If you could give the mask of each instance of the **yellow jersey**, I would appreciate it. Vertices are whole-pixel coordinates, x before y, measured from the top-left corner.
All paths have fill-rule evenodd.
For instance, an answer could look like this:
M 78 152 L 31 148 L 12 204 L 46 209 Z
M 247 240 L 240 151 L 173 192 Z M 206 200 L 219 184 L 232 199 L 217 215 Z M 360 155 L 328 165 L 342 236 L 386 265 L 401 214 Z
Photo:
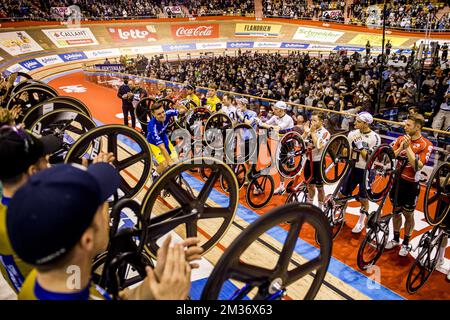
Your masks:
M 1 199 L 0 210 L 0 270 L 4 278 L 13 290 L 17 293 L 20 291 L 25 278 L 32 270 L 32 266 L 22 261 L 14 252 L 10 243 L 7 231 L 6 219 L 7 215 L 7 206 L 10 200 L 9 198 L 4 197 Z
M 206 105 L 212 113 L 216 112 L 216 106 L 221 103 L 221 101 L 215 94 L 215 96 L 208 98 L 207 97 Z
M 197 105 L 198 108 L 201 104 L 199 97 L 195 94 L 191 94 L 193 95 L 188 95 L 187 94 L 186 99 L 191 100 Z

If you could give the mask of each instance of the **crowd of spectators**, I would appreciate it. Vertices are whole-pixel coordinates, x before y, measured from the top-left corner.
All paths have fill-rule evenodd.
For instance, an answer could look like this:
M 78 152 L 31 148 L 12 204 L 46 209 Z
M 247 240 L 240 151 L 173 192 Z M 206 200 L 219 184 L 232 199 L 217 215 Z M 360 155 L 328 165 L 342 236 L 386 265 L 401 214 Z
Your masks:
M 312 0 L 312 6 L 304 0 L 300 1 L 290 0 L 263 0 L 263 12 L 266 17 L 282 17 L 294 19 L 306 18 L 309 19 L 319 19 L 330 20 L 338 22 L 344 22 L 344 15 L 343 15 L 346 4 L 344 0 L 332 1 Z
M 179 15 L 181 16 L 222 15 L 245 15 L 254 13 L 254 0 L 195 0 L 191 1 L 183 0 L 139 0 L 135 1 L 127 0 L 103 0 L 99 1 L 85 0 L 41 0 L 37 1 L 23 0 L 18 1 L 6 0 L 0 4 L 0 18 L 24 19 L 39 20 L 58 20 L 67 18 L 70 14 L 69 10 L 65 13 L 57 12 L 51 8 L 59 8 L 68 7 L 75 5 L 79 7 L 81 12 L 81 18 L 90 20 L 97 19 L 123 18 L 138 17 L 159 17 L 163 15 L 171 17 Z M 181 10 L 173 11 L 166 8 L 177 6 Z
M 437 66 L 424 74 L 424 78 L 418 80 L 418 73 L 410 64 L 398 66 L 390 64 L 381 72 L 379 62 L 375 59 L 359 59 L 353 55 L 349 56 L 345 53 L 331 55 L 327 57 L 311 57 L 308 53 L 292 52 L 288 55 L 277 53 L 260 53 L 247 51 L 231 56 L 222 55 L 198 59 L 181 60 L 176 62 L 168 62 L 157 56 L 148 59 L 142 56 L 128 65 L 127 72 L 163 80 L 189 84 L 202 87 L 208 87 L 212 84 L 217 85 L 221 90 L 299 104 L 353 113 L 362 110 L 375 114 L 379 99 L 380 78 L 383 77 L 381 101 L 381 109 L 378 116 L 394 120 L 400 120 L 410 112 L 419 112 L 426 115 L 428 127 L 433 123 L 433 116 L 439 111 L 441 104 L 445 102 L 450 75 L 450 69 Z M 337 116 L 332 119 L 333 128 L 348 128 L 351 124 L 352 118 Z M 266 109 L 264 101 L 255 98 L 250 100 L 251 106 L 261 116 L 265 116 Z M 306 111 L 295 107 L 289 111 L 295 118 Z M 143 67 L 143 59 L 147 59 L 147 66 Z M 391 117 L 395 109 L 395 117 Z

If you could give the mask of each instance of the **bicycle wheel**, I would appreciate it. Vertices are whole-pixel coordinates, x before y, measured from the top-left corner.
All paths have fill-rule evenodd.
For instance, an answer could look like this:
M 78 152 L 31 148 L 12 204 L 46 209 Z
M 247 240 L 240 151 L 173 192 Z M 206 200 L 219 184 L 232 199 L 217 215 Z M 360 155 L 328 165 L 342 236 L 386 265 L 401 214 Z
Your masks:
M 347 202 L 344 204 L 336 203 L 332 197 L 332 195 L 327 195 L 324 202 L 324 213 L 328 221 L 329 222 L 333 240 L 338 236 L 343 227 L 345 220 L 345 213 L 347 206 Z M 320 244 L 318 236 L 316 233 L 315 237 L 316 243 Z
M 364 182 L 366 187 L 368 199 L 373 202 L 377 202 L 381 200 L 392 187 L 393 179 L 393 174 L 395 169 L 394 164 L 394 159 L 395 157 L 393 149 L 388 145 L 380 145 L 373 153 L 367 162 L 364 174 Z
M 307 202 L 308 194 L 308 190 L 307 190 L 305 185 L 299 187 L 299 190 L 295 192 L 291 192 L 287 198 L 285 204 L 294 203 L 305 203 Z
M 265 175 L 257 174 L 251 181 L 247 188 L 246 193 L 246 201 L 248 205 L 252 208 L 257 209 L 264 207 L 270 201 L 273 196 L 274 192 L 274 178 L 270 175 Z
M 439 227 L 435 227 L 430 231 L 426 232 L 421 238 L 419 245 L 421 249 L 417 258 L 411 267 L 407 277 L 406 284 L 407 291 L 411 294 L 416 293 L 427 281 L 436 267 L 443 238 L 440 234 Z
M 257 300 L 269 300 L 280 299 L 290 286 L 302 282 L 302 290 L 293 290 L 296 299 L 314 299 L 322 284 L 328 268 L 332 250 L 332 243 L 327 221 L 318 208 L 307 204 L 294 203 L 276 208 L 261 216 L 244 230 L 239 235 L 228 248 L 217 263 L 206 284 L 202 293 L 201 299 L 211 300 L 224 299 L 239 300 L 248 297 Z M 264 256 L 262 260 L 256 259 L 249 248 L 262 245 L 264 234 L 273 229 L 286 235 L 285 239 L 280 242 L 282 248 L 276 250 L 273 255 Z M 319 232 L 322 245 L 317 249 L 311 250 L 308 245 L 309 254 L 307 258 L 300 261 L 302 252 L 298 250 L 296 245 L 302 238 L 302 231 L 311 228 Z M 237 289 L 231 297 L 223 291 L 224 285 L 231 278 Z M 288 231 L 283 230 L 279 226 L 286 223 L 289 227 Z
M 450 210 L 450 163 L 444 163 L 437 167 L 433 172 L 427 184 L 424 199 L 424 212 L 427 222 L 431 225 L 439 225 L 444 221 Z
M 237 182 L 235 176 L 229 167 L 218 159 L 210 158 L 193 158 L 178 163 L 168 168 L 150 188 L 142 201 L 142 215 L 147 227 L 145 231 L 144 242 L 151 256 L 156 256 L 160 239 L 167 234 L 173 231 L 182 239 L 199 236 L 201 240 L 200 246 L 207 252 L 223 237 L 233 221 L 238 205 L 238 197 Z M 222 174 L 230 189 L 229 195 L 226 200 L 217 202 L 213 199 L 214 187 Z M 194 177 L 189 173 L 190 169 L 197 170 L 208 166 L 212 171 L 208 180 L 204 182 Z M 165 192 L 168 197 L 161 197 Z
M 244 164 L 232 164 L 230 166 L 233 172 L 234 172 L 238 182 L 238 187 L 239 191 L 244 185 L 246 180 L 247 173 L 247 170 Z M 222 177 L 220 179 L 220 183 L 222 190 L 226 192 L 227 193 L 229 192 L 229 188 L 227 183 L 225 179 Z
M 335 183 L 341 179 L 344 175 L 349 167 L 350 155 L 350 145 L 348 140 L 346 136 L 342 135 L 336 135 L 329 140 L 325 147 L 321 157 L 320 163 L 321 173 L 323 181 L 327 184 L 331 184 Z
M 372 223 L 368 223 L 368 231 L 362 243 L 359 248 L 357 256 L 357 263 L 358 267 L 362 270 L 367 270 L 370 266 L 375 265 L 378 260 L 384 251 L 387 241 L 389 233 L 389 226 L 390 216 L 385 216 L 380 219 L 379 223 L 376 222 Z M 372 213 L 372 220 L 375 216 L 375 213 Z
M 205 142 L 207 146 L 214 150 L 223 150 L 225 145 L 227 130 L 232 129 L 232 120 L 224 113 L 215 113 L 208 119 L 205 125 Z
M 302 157 L 306 150 L 305 144 L 301 136 L 298 132 L 293 131 L 285 134 L 277 144 L 276 159 L 276 164 L 278 171 L 280 175 L 286 178 L 292 178 L 298 174 L 301 170 L 302 166 Z
M 184 127 L 189 131 L 194 140 L 199 140 L 204 141 L 203 137 L 205 124 L 211 115 L 210 111 L 206 108 L 202 107 L 198 107 L 190 111 L 189 111 L 185 117 L 185 123 Z
M 237 124 L 233 129 L 233 131 L 226 135 L 226 149 L 225 147 L 226 162 L 230 164 L 242 164 L 250 160 L 257 162 L 257 154 L 255 158 L 254 156 L 257 150 L 258 138 L 256 131 L 249 125 L 245 124 Z

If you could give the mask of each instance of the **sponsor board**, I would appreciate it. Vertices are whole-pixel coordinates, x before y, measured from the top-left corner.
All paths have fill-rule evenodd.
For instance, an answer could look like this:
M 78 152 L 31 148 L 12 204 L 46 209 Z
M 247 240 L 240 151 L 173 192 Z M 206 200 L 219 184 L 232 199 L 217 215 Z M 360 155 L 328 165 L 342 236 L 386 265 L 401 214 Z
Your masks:
M 23 67 L 19 64 L 15 64 L 11 66 L 6 69 L 8 72 L 12 73 L 19 72 L 23 72 L 27 73 L 29 71 Z
M 172 51 L 179 51 L 192 50 L 196 50 L 196 45 L 194 44 L 176 44 L 172 45 L 162 45 L 162 48 L 163 52 Z
M 101 58 L 112 57 L 116 56 L 120 56 L 120 50 L 117 48 L 110 48 L 112 49 L 93 50 L 88 51 L 84 51 L 84 52 L 88 59 Z
M 280 42 L 254 42 L 254 48 L 280 48 L 281 44 Z
M 227 42 L 227 48 L 253 48 L 254 43 L 252 42 Z
M 137 26 L 129 27 L 125 26 L 121 27 L 107 27 L 108 32 L 113 40 L 117 42 L 141 42 L 145 41 L 148 42 L 152 42 L 157 40 L 156 30 L 154 26 L 150 25 L 145 26 Z
M 35 59 L 28 59 L 30 60 L 26 60 L 18 63 L 20 64 L 20 65 L 29 71 L 43 67 L 43 66 L 40 62 Z
M 271 24 L 252 24 L 236 23 L 235 36 L 254 37 L 277 37 L 280 35 L 281 25 Z
M 293 37 L 294 40 L 313 41 L 321 42 L 334 43 L 344 34 L 344 32 L 334 31 L 324 29 L 312 28 L 303 27 L 299 27 Z
M 323 19 L 330 19 L 335 20 L 337 18 L 343 18 L 343 12 L 340 10 L 325 10 L 327 11 L 323 11 L 322 16 Z
M 368 34 L 359 34 L 353 38 L 349 43 L 349 44 L 358 45 L 366 45 L 367 41 L 370 41 L 371 46 L 382 46 L 382 35 Z M 389 39 L 392 44 L 392 45 L 397 47 L 402 45 L 404 43 L 410 39 L 411 38 L 401 37 L 396 37 L 388 36 L 386 35 L 385 43 L 386 41 L 386 44 Z
M 422 41 L 423 41 L 424 44 L 430 44 L 432 42 L 437 42 L 441 45 L 442 45 L 445 43 L 447 43 L 448 46 L 450 44 L 450 40 L 446 39 L 434 39 L 430 38 L 428 39 L 420 39 L 416 41 L 416 46 L 419 46 Z
M 164 12 L 168 14 L 180 15 L 184 14 L 183 13 L 181 6 L 164 6 Z
M 225 49 L 226 47 L 226 42 L 216 42 L 212 43 L 196 43 L 196 49 L 199 50 L 216 49 Z
M 73 61 L 87 59 L 87 56 L 83 53 L 85 52 L 71 52 L 73 53 L 59 54 L 59 56 L 64 62 L 68 62 Z
M 75 47 L 80 46 L 99 45 L 95 37 L 89 28 L 66 28 L 64 29 L 45 29 L 41 31 L 59 48 Z
M 308 48 L 309 49 L 327 50 L 334 50 L 335 46 L 333 45 L 328 45 L 314 44 L 310 44 Z
M 129 55 L 142 54 L 155 53 L 159 53 L 163 51 L 163 50 L 161 45 L 157 45 L 153 46 L 133 47 L 123 48 L 119 48 L 120 55 Z
M 100 70 L 113 71 L 119 72 L 123 70 L 124 68 L 125 67 L 121 64 L 95 64 L 95 68 Z
M 198 39 L 219 38 L 219 24 L 188 24 L 186 25 L 172 25 L 171 30 L 173 38 L 178 39 Z
M 12 56 L 15 56 L 32 52 L 41 51 L 44 49 L 35 41 L 24 31 L 16 31 L 14 32 L 0 32 L 0 48 L 2 49 Z
M 366 49 L 362 47 L 346 46 L 337 46 L 333 49 L 337 51 L 343 50 L 348 51 L 356 51 L 360 52 L 365 50 Z
M 64 61 L 57 55 L 50 55 L 52 56 L 48 56 L 36 58 L 36 60 L 40 62 L 43 66 L 51 65 L 60 63 L 64 63 Z
M 309 47 L 309 44 L 300 43 L 296 43 L 282 42 L 281 44 L 281 48 L 299 49 L 305 49 Z

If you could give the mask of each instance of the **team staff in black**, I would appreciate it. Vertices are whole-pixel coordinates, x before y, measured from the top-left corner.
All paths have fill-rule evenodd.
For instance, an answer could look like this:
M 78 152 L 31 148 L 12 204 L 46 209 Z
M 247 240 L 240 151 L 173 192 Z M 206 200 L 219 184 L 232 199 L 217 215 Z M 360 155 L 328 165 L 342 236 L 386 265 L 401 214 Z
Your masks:
M 134 111 L 133 104 L 134 95 L 132 90 L 128 84 L 129 83 L 129 79 L 128 78 L 124 78 L 123 82 L 125 82 L 119 87 L 117 95 L 122 101 L 122 108 L 124 119 L 124 123 L 127 127 L 128 125 L 128 116 L 130 115 L 131 118 L 132 128 L 135 128 L 136 124 L 136 119 Z

